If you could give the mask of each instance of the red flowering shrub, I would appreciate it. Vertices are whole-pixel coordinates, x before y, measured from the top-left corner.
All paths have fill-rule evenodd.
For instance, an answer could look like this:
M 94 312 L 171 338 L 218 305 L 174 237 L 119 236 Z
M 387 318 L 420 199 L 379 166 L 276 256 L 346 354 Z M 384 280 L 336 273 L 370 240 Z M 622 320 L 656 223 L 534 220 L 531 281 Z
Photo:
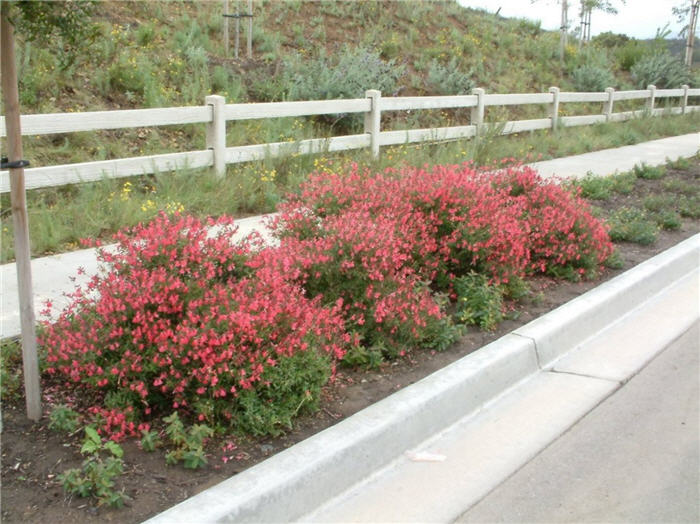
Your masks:
M 601 264 L 613 253 L 613 247 L 604 224 L 593 216 L 587 203 L 580 197 L 580 193 L 573 194 L 564 189 L 561 185 L 544 181 L 533 169 L 526 167 L 514 167 L 497 173 L 494 177 L 496 185 L 507 190 L 510 197 L 521 201 L 523 212 L 521 219 L 527 224 L 528 233 L 528 247 L 531 259 L 528 268 L 530 272 L 540 272 L 572 279 L 595 275 Z
M 117 234 L 117 251 L 98 251 L 106 270 L 73 296 L 73 302 L 42 335 L 51 374 L 63 378 L 67 387 L 80 391 L 104 433 L 118 439 L 147 427 L 146 419 L 175 410 L 207 423 L 230 425 L 251 433 L 274 433 L 303 408 L 313 408 L 337 361 L 374 364 L 417 347 L 445 348 L 459 333 L 433 290 L 450 292 L 457 299 L 459 320 L 489 327 L 500 318 L 502 289 L 486 289 L 537 272 L 570 277 L 592 275 L 613 250 L 604 226 L 593 218 L 584 202 L 556 184 L 545 182 L 533 170 L 515 165 L 487 172 L 464 165 L 372 173 L 354 168 L 343 174 L 314 174 L 281 208 L 272 225 L 280 244 L 264 248 L 258 237 L 235 243 L 233 219 L 223 217 L 203 224 L 195 218 L 161 215 L 150 223 Z
M 228 423 L 252 432 L 270 432 L 287 423 L 300 406 L 312 406 L 332 370 L 332 361 L 344 356 L 344 326 L 336 307 L 321 307 L 318 300 L 307 299 L 300 288 L 288 280 L 273 266 L 261 264 L 252 269 L 247 263 L 254 254 L 249 243 L 233 243 L 233 220 L 224 218 L 206 224 L 219 230 L 213 236 L 199 220 L 188 216 L 171 219 L 163 214 L 147 225 L 117 234 L 119 248 L 114 254 L 101 249 L 98 257 L 112 269 L 93 278 L 87 290 L 76 292 L 73 302 L 54 324 L 47 325 L 41 341 L 48 353 L 49 373 L 65 377 L 67 386 L 94 393 L 110 411 L 100 411 L 103 430 L 115 438 L 134 433 L 134 423 L 146 415 L 181 410 L 209 423 Z
M 341 304 L 347 329 L 354 335 L 355 347 L 348 359 L 353 363 L 377 362 L 383 356 L 393 357 L 414 347 L 434 345 L 434 333 L 452 329 L 450 324 L 428 288 L 411 266 L 411 253 L 417 243 L 414 232 L 401 217 L 389 212 L 376 216 L 365 210 L 349 209 L 314 223 L 313 227 L 298 228 L 293 218 L 295 214 L 283 214 L 281 220 L 291 228 L 282 231 L 280 246 L 269 253 L 288 275 L 296 279 L 311 297 L 320 297 L 325 304 Z M 372 354 L 371 359 L 358 358 L 358 352 Z M 299 213 L 302 221 L 306 220 L 305 214 Z

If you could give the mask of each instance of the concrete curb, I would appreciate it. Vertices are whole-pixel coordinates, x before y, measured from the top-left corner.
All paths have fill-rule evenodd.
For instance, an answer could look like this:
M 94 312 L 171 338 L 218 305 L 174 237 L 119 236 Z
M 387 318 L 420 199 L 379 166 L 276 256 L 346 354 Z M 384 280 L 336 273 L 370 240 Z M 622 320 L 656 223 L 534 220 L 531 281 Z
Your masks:
M 664 252 L 640 264 L 634 268 L 561 306 L 549 313 L 517 329 L 513 333 L 535 341 L 539 365 L 544 369 L 552 366 L 557 359 L 624 315 L 633 310 L 679 278 L 700 266 L 700 233 L 686 240 Z
M 700 233 L 574 300 L 408 387 L 312 437 L 229 479 L 190 498 L 147 521 L 152 524 L 180 522 L 270 522 L 290 521 L 303 516 L 391 461 L 397 456 L 457 421 L 553 362 L 696 268 L 700 259 Z

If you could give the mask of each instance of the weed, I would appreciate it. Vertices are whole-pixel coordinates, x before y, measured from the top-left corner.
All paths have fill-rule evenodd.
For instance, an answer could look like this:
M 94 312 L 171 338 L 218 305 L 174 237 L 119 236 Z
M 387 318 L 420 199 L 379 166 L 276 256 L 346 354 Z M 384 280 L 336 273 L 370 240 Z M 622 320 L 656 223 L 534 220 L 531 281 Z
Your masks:
M 645 198 L 643 202 L 643 206 L 647 211 L 652 212 L 658 212 L 662 210 L 674 207 L 675 199 L 669 195 L 660 194 L 658 195 L 652 195 Z
M 611 188 L 615 193 L 626 195 L 631 193 L 634 189 L 635 184 L 636 180 L 636 176 L 632 173 L 621 173 L 623 174 L 613 175 L 609 177 L 611 181 Z
M 187 432 L 176 411 L 169 416 L 162 419 L 168 424 L 165 431 L 174 449 L 166 453 L 166 462 L 171 465 L 182 462 L 184 467 L 188 469 L 196 469 L 205 466 L 207 462 L 204 446 L 205 440 L 213 435 L 213 430 L 204 424 L 196 424 L 191 426 Z
M 663 178 L 666 174 L 666 170 L 665 166 L 656 166 L 656 167 L 648 165 L 643 162 L 640 164 L 638 164 L 633 167 L 633 172 L 636 177 L 642 179 L 653 180 Z
M 145 428 L 141 430 L 142 437 L 140 441 L 141 447 L 144 451 L 151 452 L 155 451 L 156 448 L 163 444 L 157 432 Z
M 87 457 L 79 468 L 70 469 L 58 476 L 58 480 L 62 483 L 64 490 L 71 495 L 77 495 L 81 497 L 95 497 L 100 505 L 106 504 L 113 507 L 121 507 L 128 498 L 122 491 L 115 491 L 115 479 L 123 473 L 123 449 L 113 441 L 103 441 L 96 430 L 88 425 L 85 429 L 86 435 L 80 452 Z
M 18 399 L 22 392 L 22 356 L 21 343 L 19 339 L 6 339 L 0 341 L 0 398 L 4 401 L 8 401 L 12 399 Z
M 611 194 L 614 184 L 613 180 L 609 177 L 601 177 L 588 173 L 585 177 L 576 181 L 575 183 L 581 190 L 581 195 L 582 197 L 594 200 L 607 200 L 611 198 Z
M 503 318 L 503 293 L 499 287 L 491 284 L 486 276 L 472 272 L 455 279 L 454 289 L 457 296 L 456 307 L 456 316 L 460 322 L 471 325 L 476 325 L 483 329 L 490 330 L 494 329 Z
M 690 196 L 686 196 L 684 195 L 679 198 L 678 203 L 678 209 L 681 216 L 695 219 L 700 218 L 700 195 Z
M 624 207 L 612 214 L 608 220 L 610 238 L 614 241 L 625 241 L 637 243 L 644 245 L 653 243 L 657 240 L 658 230 L 656 223 L 648 216 L 644 210 L 636 208 Z
M 663 190 L 674 193 L 688 197 L 695 195 L 700 195 L 700 189 L 697 184 L 695 184 L 678 179 L 671 179 L 665 180 L 662 184 Z
M 681 217 L 678 213 L 672 210 L 668 209 L 662 209 L 664 210 L 659 210 L 653 213 L 652 217 L 656 222 L 659 227 L 665 230 L 675 230 L 680 229 L 682 224 Z
M 72 433 L 78 429 L 80 421 L 80 415 L 75 411 L 62 404 L 54 406 L 49 416 L 49 428 L 61 432 Z

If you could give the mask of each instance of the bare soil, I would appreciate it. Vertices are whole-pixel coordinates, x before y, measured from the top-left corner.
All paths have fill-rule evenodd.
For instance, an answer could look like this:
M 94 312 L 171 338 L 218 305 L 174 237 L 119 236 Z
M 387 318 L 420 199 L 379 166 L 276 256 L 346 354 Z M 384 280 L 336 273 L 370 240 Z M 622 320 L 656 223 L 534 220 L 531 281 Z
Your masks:
M 96 507 L 93 500 L 67 497 L 56 477 L 68 468 L 79 467 L 82 460 L 80 449 L 81 433 L 68 438 L 49 429 L 47 417 L 35 424 L 25 419 L 23 398 L 6 404 L 2 407 L 2 500 L 1 517 L 3 522 L 40 522 L 49 523 L 72 522 L 140 522 L 201 491 L 350 416 L 356 412 L 470 353 L 592 288 L 700 231 L 700 219 L 683 219 L 682 227 L 675 231 L 661 231 L 657 242 L 650 246 L 622 243 L 617 245 L 625 266 L 619 270 L 607 270 L 597 281 L 563 282 L 545 278 L 533 278 L 530 298 L 518 304 L 514 317 L 501 323 L 495 331 L 487 332 L 472 329 L 454 346 L 442 353 L 413 351 L 406 358 L 385 364 L 376 370 L 341 369 L 334 382 L 324 388 L 320 411 L 297 420 L 294 428 L 279 438 L 250 439 L 216 438 L 208 443 L 208 466 L 196 471 L 166 465 L 162 449 L 147 453 L 139 449 L 135 442 L 124 442 L 125 473 L 119 480 L 119 485 L 132 500 L 122 509 Z M 688 170 L 670 170 L 661 180 L 638 180 L 633 193 L 629 195 L 614 195 L 610 200 L 593 202 L 607 213 L 621 206 L 642 206 L 643 198 L 667 191 L 664 182 L 676 180 L 694 184 L 697 193 L 700 189 L 700 163 L 696 159 Z M 48 413 L 51 407 L 51 398 L 44 398 L 44 405 Z M 228 442 L 235 442 L 235 449 L 223 450 Z

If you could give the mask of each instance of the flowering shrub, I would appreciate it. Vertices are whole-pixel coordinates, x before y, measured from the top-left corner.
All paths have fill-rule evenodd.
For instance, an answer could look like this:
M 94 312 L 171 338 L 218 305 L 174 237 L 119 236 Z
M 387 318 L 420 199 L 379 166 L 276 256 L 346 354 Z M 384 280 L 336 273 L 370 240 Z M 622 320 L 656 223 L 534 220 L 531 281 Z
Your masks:
M 205 424 L 229 425 L 252 434 L 271 434 L 290 424 L 294 414 L 317 405 L 321 386 L 330 378 L 336 362 L 375 364 L 419 347 L 445 348 L 460 332 L 443 308 L 445 291 L 455 299 L 457 320 L 490 328 L 502 318 L 502 295 L 526 275 L 540 272 L 572 278 L 592 275 L 613 251 L 607 233 L 578 196 L 542 179 L 529 168 L 505 165 L 497 170 L 477 170 L 468 165 L 410 168 L 373 173 L 353 167 L 346 173 L 318 173 L 311 176 L 296 195 L 291 195 L 272 223 L 278 245 L 264 246 L 258 236 L 234 243 L 235 225 L 227 216 L 203 223 L 192 217 L 160 214 L 154 221 L 117 234 L 118 249 L 98 251 L 105 270 L 73 295 L 73 302 L 41 336 L 47 351 L 48 372 L 64 379 L 66 386 L 87 393 L 85 410 L 96 418 L 102 433 L 116 439 L 150 431 L 149 418 L 178 412 Z
M 230 218 L 209 221 L 206 225 L 219 231 L 213 236 L 197 218 L 161 215 L 151 223 L 118 234 L 119 246 L 117 252 L 99 251 L 99 259 L 112 270 L 93 278 L 86 290 L 77 290 L 72 303 L 53 324 L 48 325 L 41 341 L 48 353 L 49 373 L 65 377 L 67 386 L 98 393 L 109 406 L 90 408 L 101 420 L 103 431 L 116 439 L 137 433 L 135 422 L 146 416 L 180 409 L 202 421 L 233 424 L 255 432 L 272 432 L 292 416 L 279 408 L 292 403 L 296 407 L 313 405 L 332 370 L 332 362 L 344 355 L 343 324 L 336 307 L 321 307 L 319 301 L 306 298 L 300 288 L 285 278 L 275 267 L 261 264 L 252 269 L 247 262 L 256 253 L 251 242 L 235 244 L 232 239 L 235 229 Z

